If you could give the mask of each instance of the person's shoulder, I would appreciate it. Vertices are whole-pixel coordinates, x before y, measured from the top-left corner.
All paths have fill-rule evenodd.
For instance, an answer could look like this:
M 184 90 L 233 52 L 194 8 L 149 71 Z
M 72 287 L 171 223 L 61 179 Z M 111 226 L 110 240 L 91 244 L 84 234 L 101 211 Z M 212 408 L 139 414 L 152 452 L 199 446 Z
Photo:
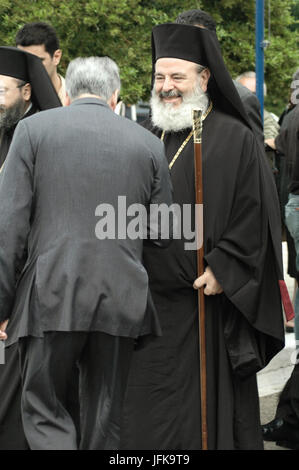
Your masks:
M 250 127 L 237 117 L 217 109 L 212 113 L 211 128 L 215 138 L 223 148 L 229 150 L 225 150 L 240 156 L 244 159 L 244 155 L 251 156 L 253 148 L 257 151 L 258 146 L 257 143 L 257 139 L 251 127 Z
M 244 106 L 246 111 L 251 115 L 253 114 L 257 115 L 255 119 L 260 118 L 260 103 L 255 93 L 254 93 L 244 86 L 238 82 L 234 81 L 234 84 L 236 88 L 240 98 Z
M 298 139 L 299 137 L 299 105 L 296 105 L 287 115 L 284 120 L 283 123 L 284 124 L 286 128 L 295 130 L 297 134 Z M 285 121 L 286 121 L 285 124 L 284 121 Z
M 155 132 L 157 129 L 154 125 L 150 117 L 140 123 L 141 126 L 146 129 L 153 133 L 155 133 Z
M 24 127 L 32 142 L 39 141 L 41 136 L 49 135 L 50 134 L 54 135 L 58 129 L 63 129 L 66 121 L 67 108 L 61 106 L 61 107 L 54 108 L 46 110 L 41 110 L 30 116 L 23 118 L 20 122 Z
M 239 136 L 241 134 L 248 135 L 252 135 L 252 131 L 251 127 L 247 124 L 240 118 L 229 113 L 227 113 L 220 109 L 214 108 L 212 114 L 213 125 L 222 128 L 225 133 L 228 128 L 233 129 L 236 133 L 237 131 Z
M 138 143 L 146 146 L 150 148 L 154 152 L 156 151 L 161 152 L 161 149 L 163 149 L 163 145 L 161 141 L 153 132 L 153 126 L 151 123 L 150 119 L 142 122 L 143 123 L 138 123 L 127 118 L 117 116 L 121 121 L 122 119 L 122 124 L 127 127 L 128 132 L 130 131 L 134 133 L 136 137 Z
M 18 122 L 17 127 L 18 129 L 22 129 L 26 130 L 26 132 L 30 134 L 33 133 L 34 129 L 40 124 L 40 118 L 41 114 L 46 112 L 48 111 L 42 111 L 38 110 L 33 114 L 31 114 L 27 116 L 25 116 Z
M 259 101 L 256 95 L 246 87 L 240 83 L 236 81 L 234 81 L 234 84 L 242 101 L 247 101 L 249 100 L 255 103 L 259 104 Z
M 22 119 L 22 122 L 25 122 L 27 126 L 30 126 L 34 125 L 43 121 L 48 121 L 49 119 L 53 119 L 57 118 L 57 116 L 64 112 L 65 112 L 66 108 L 61 106 L 62 107 L 58 107 L 46 110 L 39 110 L 37 111 L 33 114 L 29 116 Z

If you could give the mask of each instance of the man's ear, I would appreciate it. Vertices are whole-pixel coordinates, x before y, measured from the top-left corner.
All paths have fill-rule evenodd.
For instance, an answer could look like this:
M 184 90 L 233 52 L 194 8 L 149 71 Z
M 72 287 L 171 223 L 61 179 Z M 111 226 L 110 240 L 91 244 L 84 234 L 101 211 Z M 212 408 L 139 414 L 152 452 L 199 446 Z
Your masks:
M 71 100 L 67 92 L 66 93 L 66 98 L 65 96 L 64 106 L 69 106 L 71 104 Z
M 113 111 L 115 110 L 118 101 L 119 91 L 118 89 L 114 91 L 114 92 L 108 101 L 108 104 Z
M 30 83 L 26 83 L 21 89 L 22 91 L 22 95 L 25 101 L 27 102 L 31 100 L 31 87 Z
M 53 56 L 53 61 L 55 66 L 58 66 L 60 62 L 62 55 L 62 51 L 61 49 L 57 49 L 54 53 Z
M 200 84 L 203 91 L 204 92 L 208 91 L 207 90 L 208 83 L 211 75 L 210 70 L 207 68 L 206 68 L 201 72 L 200 77 Z

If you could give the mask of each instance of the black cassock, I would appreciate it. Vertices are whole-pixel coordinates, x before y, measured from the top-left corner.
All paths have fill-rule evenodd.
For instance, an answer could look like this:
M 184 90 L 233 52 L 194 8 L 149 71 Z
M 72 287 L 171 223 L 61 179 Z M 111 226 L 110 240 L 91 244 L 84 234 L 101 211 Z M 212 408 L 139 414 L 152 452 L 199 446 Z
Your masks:
M 272 176 L 258 151 L 251 131 L 236 119 L 214 109 L 203 123 L 204 237 L 205 259 L 223 288 L 224 294 L 205 297 L 206 312 L 208 412 L 208 449 L 259 449 L 263 447 L 260 429 L 259 407 L 256 374 L 283 347 L 284 335 L 280 293 L 278 281 L 281 277 L 279 209 Z M 169 248 L 160 251 L 147 247 L 144 252 L 144 262 L 149 274 L 151 291 L 160 317 L 163 335 L 135 352 L 130 374 L 122 426 L 122 449 L 201 449 L 200 393 L 197 295 L 192 286 L 196 276 L 196 252 L 184 250 L 185 239 L 173 241 Z M 191 139 L 171 169 L 175 203 L 193 205 L 195 201 L 193 143 Z M 175 133 L 166 133 L 164 141 L 169 163 L 191 130 Z M 146 126 L 160 138 L 162 132 L 147 121 Z
M 6 365 L 0 365 L 0 396 L 2 397 L 0 401 L 0 450 L 24 450 L 28 448 L 24 434 L 21 419 L 20 407 L 21 399 L 21 381 L 19 367 L 18 345 L 15 344 L 6 349 L 5 356 Z M 0 167 L 2 167 L 7 155 L 13 136 L 15 127 L 8 132 L 2 134 L 0 145 Z M 33 105 L 24 117 L 28 117 L 37 112 L 37 106 Z

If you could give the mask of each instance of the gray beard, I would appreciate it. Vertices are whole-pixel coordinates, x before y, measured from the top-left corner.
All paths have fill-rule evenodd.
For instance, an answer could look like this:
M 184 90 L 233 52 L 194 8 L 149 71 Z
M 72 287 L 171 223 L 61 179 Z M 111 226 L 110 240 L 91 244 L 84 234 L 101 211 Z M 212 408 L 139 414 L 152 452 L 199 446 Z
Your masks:
M 15 126 L 23 116 L 25 112 L 25 103 L 22 98 L 19 98 L 11 107 L 7 108 L 5 106 L 1 105 L 0 106 L 0 130 L 2 130 L 6 132 L 14 128 Z
M 209 103 L 209 98 L 207 93 L 203 92 L 200 86 L 198 85 L 193 92 L 183 96 L 182 103 L 175 108 L 172 103 L 164 103 L 154 89 L 152 91 L 152 96 L 150 101 L 152 113 L 152 121 L 155 126 L 167 132 L 177 132 L 192 127 L 193 121 L 192 113 L 193 109 L 201 109 L 203 113 L 207 110 Z

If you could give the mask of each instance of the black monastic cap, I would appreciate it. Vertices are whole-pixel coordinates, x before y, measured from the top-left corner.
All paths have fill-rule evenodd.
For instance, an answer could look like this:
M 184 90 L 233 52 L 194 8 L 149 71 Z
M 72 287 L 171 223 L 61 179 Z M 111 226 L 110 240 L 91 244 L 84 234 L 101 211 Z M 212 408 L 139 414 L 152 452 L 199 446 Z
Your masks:
M 152 35 L 152 51 L 153 71 L 157 60 L 161 58 L 174 58 L 181 59 L 193 62 L 209 68 L 211 75 L 208 85 L 208 92 L 215 106 L 225 112 L 235 116 L 240 119 L 249 127 L 251 127 L 246 113 L 235 86 L 223 60 L 219 43 L 215 32 L 203 28 L 190 25 L 173 23 L 169 23 L 159 25 L 153 28 Z
M 178 24 L 162 24 L 155 27 L 152 34 L 153 56 L 154 62 L 161 58 L 166 58 L 168 57 L 182 59 L 196 63 L 205 66 L 207 65 L 207 61 L 202 41 L 199 41 L 198 27 L 184 28 L 178 27 Z
M 29 82 L 32 89 L 32 100 L 40 110 L 45 110 L 61 106 L 61 103 L 50 78 L 41 60 L 37 56 L 14 47 L 4 47 L 0 47 L 0 75 L 4 75 Z

